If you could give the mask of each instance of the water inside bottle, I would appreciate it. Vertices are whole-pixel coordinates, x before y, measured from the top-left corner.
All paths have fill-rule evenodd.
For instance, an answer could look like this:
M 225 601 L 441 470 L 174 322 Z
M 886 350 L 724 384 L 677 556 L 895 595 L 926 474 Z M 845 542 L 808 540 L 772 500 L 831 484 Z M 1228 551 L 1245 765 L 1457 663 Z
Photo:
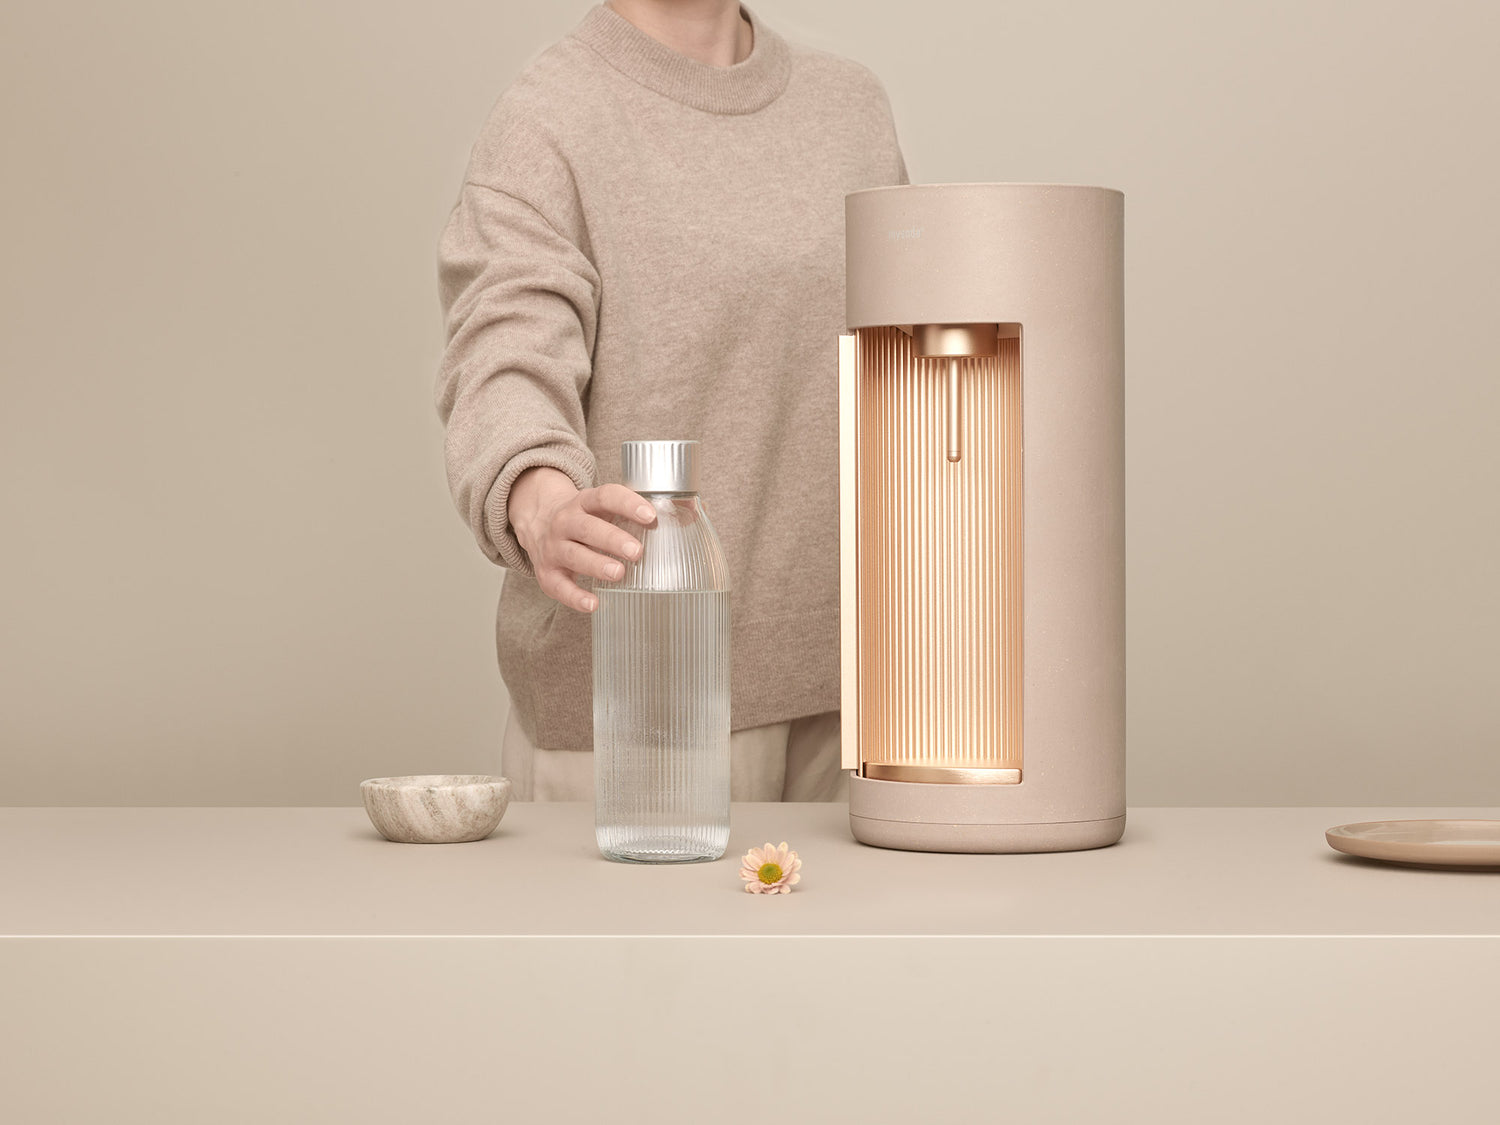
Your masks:
M 596 838 L 601 851 L 611 859 L 639 862 L 691 862 L 722 857 L 729 835 L 729 662 L 730 608 L 728 591 L 649 591 L 595 587 L 599 601 L 594 616 L 594 735 L 596 782 Z

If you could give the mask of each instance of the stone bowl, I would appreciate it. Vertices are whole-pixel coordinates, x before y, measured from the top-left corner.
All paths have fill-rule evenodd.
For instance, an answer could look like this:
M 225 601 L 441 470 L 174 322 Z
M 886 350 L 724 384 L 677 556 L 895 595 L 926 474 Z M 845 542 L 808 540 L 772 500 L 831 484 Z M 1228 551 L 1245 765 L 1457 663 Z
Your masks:
M 443 843 L 479 841 L 490 835 L 502 819 L 510 800 L 512 788 L 509 778 L 480 775 L 420 775 L 367 779 L 360 784 L 365 808 L 376 829 L 390 841 L 406 843 Z

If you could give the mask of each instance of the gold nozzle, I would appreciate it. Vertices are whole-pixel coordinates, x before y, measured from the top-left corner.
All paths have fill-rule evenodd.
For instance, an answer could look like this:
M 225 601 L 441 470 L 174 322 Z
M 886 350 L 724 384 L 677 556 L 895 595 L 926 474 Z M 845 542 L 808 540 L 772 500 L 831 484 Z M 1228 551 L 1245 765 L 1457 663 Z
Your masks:
M 945 358 L 949 360 L 946 402 L 947 460 L 955 463 L 962 459 L 962 415 L 959 359 L 975 357 L 992 357 L 998 354 L 999 325 L 995 323 L 973 323 L 969 324 L 920 324 L 912 326 L 913 352 L 921 358 Z

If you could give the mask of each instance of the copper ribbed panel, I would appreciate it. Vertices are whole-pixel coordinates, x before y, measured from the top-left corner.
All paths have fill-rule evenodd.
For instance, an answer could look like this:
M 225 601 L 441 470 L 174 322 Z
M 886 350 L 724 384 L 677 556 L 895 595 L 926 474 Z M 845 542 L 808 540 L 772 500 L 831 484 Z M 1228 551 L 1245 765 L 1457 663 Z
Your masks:
M 1019 339 L 1001 339 L 998 357 L 961 359 L 961 460 L 948 461 L 948 363 L 946 359 L 919 359 L 912 354 L 910 337 L 898 328 L 862 328 L 857 331 L 858 528 L 861 758 L 868 763 L 1019 769 L 1022 764 L 1022 517 L 1022 429 Z

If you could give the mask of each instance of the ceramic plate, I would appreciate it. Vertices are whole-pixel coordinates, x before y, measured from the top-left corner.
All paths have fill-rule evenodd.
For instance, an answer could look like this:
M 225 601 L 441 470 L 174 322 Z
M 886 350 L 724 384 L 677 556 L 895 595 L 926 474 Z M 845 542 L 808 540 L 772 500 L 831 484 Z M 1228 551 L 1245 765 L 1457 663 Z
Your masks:
M 1332 848 L 1351 855 L 1392 862 L 1447 867 L 1500 867 L 1500 820 L 1477 820 L 1399 820 L 1364 822 L 1344 825 L 1326 830 L 1326 840 Z

